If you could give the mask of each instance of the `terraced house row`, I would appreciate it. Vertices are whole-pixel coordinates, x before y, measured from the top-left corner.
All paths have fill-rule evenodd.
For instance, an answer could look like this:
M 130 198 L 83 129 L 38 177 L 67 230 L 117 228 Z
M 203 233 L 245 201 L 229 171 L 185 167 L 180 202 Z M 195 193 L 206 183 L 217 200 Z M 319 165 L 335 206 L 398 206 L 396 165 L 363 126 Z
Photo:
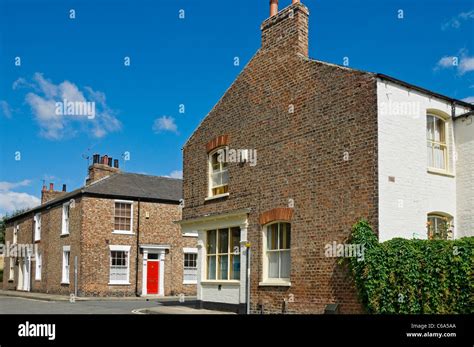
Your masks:
M 185 144 L 183 150 L 183 181 L 119 172 L 108 158 L 96 158 L 89 171 L 89 178 L 85 187 L 70 193 L 43 190 L 42 206 L 8 220 L 7 240 L 15 242 L 34 242 L 40 245 L 37 258 L 31 265 L 28 260 L 7 261 L 4 285 L 11 289 L 69 293 L 77 288 L 79 295 L 131 295 L 196 293 L 199 307 L 224 309 L 242 313 L 324 313 L 330 304 L 339 313 L 357 313 L 362 311 L 354 286 L 345 269 L 337 264 L 337 259 L 325 255 L 326 245 L 343 244 L 349 237 L 352 225 L 362 218 L 369 220 L 381 242 L 393 238 L 457 238 L 474 235 L 474 108 L 472 104 L 451 98 L 379 73 L 365 72 L 312 59 L 308 55 L 309 9 L 297 0 L 279 12 L 277 0 L 271 0 L 270 17 L 261 24 L 262 46 Z M 221 153 L 240 153 L 237 161 Z M 75 268 L 78 272 L 77 285 L 73 283 Z M 178 207 L 181 197 L 185 200 L 182 210 Z
M 6 257 L 4 278 L 4 289 L 9 289 L 84 296 L 113 296 L 194 294 L 196 289 L 196 265 L 197 249 L 194 235 L 182 235 L 180 229 L 173 221 L 180 219 L 181 211 L 179 204 L 182 194 L 182 181 L 177 179 L 120 172 L 117 160 L 96 154 L 89 170 L 85 186 L 70 192 L 54 190 L 53 183 L 48 190 L 43 186 L 41 205 L 7 220 L 6 243 L 24 245 L 31 244 L 35 246 L 30 255 L 20 254 L 16 257 Z

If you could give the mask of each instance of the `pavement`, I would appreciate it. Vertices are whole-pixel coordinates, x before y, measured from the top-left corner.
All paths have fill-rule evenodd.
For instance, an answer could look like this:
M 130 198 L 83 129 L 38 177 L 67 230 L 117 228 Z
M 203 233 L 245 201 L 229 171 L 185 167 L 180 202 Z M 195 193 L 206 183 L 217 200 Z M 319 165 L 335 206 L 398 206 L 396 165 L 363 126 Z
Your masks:
M 0 314 L 146 314 L 183 315 L 233 314 L 228 312 L 214 311 L 194 308 L 195 306 L 196 297 L 185 297 L 185 302 L 180 302 L 178 297 L 106 297 L 102 298 L 96 297 L 76 297 L 74 302 L 70 302 L 69 296 L 40 293 L 11 291 L 0 290 Z

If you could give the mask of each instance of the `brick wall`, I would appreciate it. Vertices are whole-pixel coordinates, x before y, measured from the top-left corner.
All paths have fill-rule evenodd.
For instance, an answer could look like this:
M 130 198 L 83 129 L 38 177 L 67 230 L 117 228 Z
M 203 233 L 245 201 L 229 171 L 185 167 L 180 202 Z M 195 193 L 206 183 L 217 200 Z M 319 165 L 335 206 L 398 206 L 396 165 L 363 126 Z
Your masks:
M 294 302 L 288 304 L 287 312 L 322 313 L 326 304 L 336 302 L 340 304 L 341 312 L 360 312 L 361 308 L 347 271 L 336 264 L 336 259 L 324 257 L 324 244 L 334 241 L 343 242 L 349 235 L 353 224 L 362 216 L 377 227 L 377 118 L 376 81 L 372 75 L 310 60 L 299 50 L 293 50 L 300 43 L 301 33 L 298 37 L 299 42 L 267 49 L 264 42 L 277 41 L 279 37 L 269 38 L 263 33 L 264 46 L 254 57 L 202 123 L 184 147 L 184 192 L 185 206 L 182 218 L 190 218 L 250 207 L 248 237 L 252 245 L 251 294 L 251 310 L 258 313 L 262 303 L 264 312 L 282 313 L 283 300 L 293 295 Z M 260 214 L 271 209 L 289 206 L 289 198 L 294 201 L 291 247 L 291 287 L 262 287 L 258 285 L 262 278 L 262 227 L 258 219 Z M 204 201 L 208 193 L 208 180 L 204 173 L 208 172 L 206 145 L 211 139 L 223 134 L 229 134 L 229 148 L 257 149 L 258 157 L 257 166 L 229 164 L 229 197 L 218 200 Z M 297 17 L 298 31 L 306 28 L 302 10 Z M 288 10 L 299 8 L 303 5 L 292 5 Z M 293 24 L 285 23 L 291 30 Z M 280 37 L 281 32 L 273 29 Z

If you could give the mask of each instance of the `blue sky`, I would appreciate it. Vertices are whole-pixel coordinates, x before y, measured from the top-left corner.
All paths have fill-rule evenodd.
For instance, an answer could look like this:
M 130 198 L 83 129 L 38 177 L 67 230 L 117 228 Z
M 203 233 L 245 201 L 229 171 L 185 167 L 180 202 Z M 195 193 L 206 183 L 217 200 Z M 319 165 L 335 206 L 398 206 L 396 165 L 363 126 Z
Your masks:
M 260 23 L 268 17 L 269 0 L 218 1 L 214 0 L 85 0 L 78 1 L 56 0 L 0 0 L 0 214 L 37 204 L 43 180 L 54 183 L 58 189 L 64 182 L 70 190 L 83 185 L 88 161 L 82 157 L 96 152 L 118 158 L 125 152 L 130 152 L 130 161 L 120 162 L 126 171 L 179 177 L 182 169 L 181 148 L 196 127 L 222 95 L 260 46 Z M 310 57 L 342 65 L 344 57 L 349 57 L 349 67 L 386 74 L 455 98 L 474 101 L 474 0 L 405 0 L 363 1 L 305 0 L 304 4 L 310 9 Z M 64 97 L 96 102 L 96 114 L 93 120 L 82 117 L 52 117 L 51 105 Z M 280 8 L 287 6 L 291 0 L 280 0 Z M 21 66 L 15 66 L 15 57 L 21 58 Z M 240 65 L 234 66 L 234 57 L 239 57 Z M 125 66 L 125 57 L 130 57 L 130 66 Z M 458 65 L 452 66 L 453 57 L 457 57 Z M 179 19 L 180 10 L 184 10 L 184 19 Z M 180 113 L 180 105 L 184 105 L 185 113 Z M 71 19 L 71 9 L 75 11 L 75 18 Z

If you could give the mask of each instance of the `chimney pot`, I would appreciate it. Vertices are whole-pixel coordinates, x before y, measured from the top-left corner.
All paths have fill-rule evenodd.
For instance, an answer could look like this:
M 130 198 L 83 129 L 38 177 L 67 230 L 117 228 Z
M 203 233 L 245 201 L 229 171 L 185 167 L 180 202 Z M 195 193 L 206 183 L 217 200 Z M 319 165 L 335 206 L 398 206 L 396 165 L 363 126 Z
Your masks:
M 300 3 L 300 0 L 292 0 L 292 4 Z
M 66 192 L 66 184 L 63 184 L 62 189 L 63 192 Z
M 98 164 L 100 160 L 100 155 L 98 154 L 94 154 L 93 157 L 93 164 Z
M 108 165 L 108 156 L 106 155 L 105 154 L 102 158 L 102 164 L 107 165 Z
M 111 156 L 109 159 L 108 157 L 108 161 L 107 165 L 111 167 L 112 167 L 113 158 Z
M 119 168 L 119 163 L 118 159 L 114 159 L 114 164 L 112 165 L 116 168 Z
M 49 190 L 52 191 L 54 190 L 54 183 L 50 183 L 50 185 Z
M 278 13 L 278 0 L 270 0 L 270 18 Z

